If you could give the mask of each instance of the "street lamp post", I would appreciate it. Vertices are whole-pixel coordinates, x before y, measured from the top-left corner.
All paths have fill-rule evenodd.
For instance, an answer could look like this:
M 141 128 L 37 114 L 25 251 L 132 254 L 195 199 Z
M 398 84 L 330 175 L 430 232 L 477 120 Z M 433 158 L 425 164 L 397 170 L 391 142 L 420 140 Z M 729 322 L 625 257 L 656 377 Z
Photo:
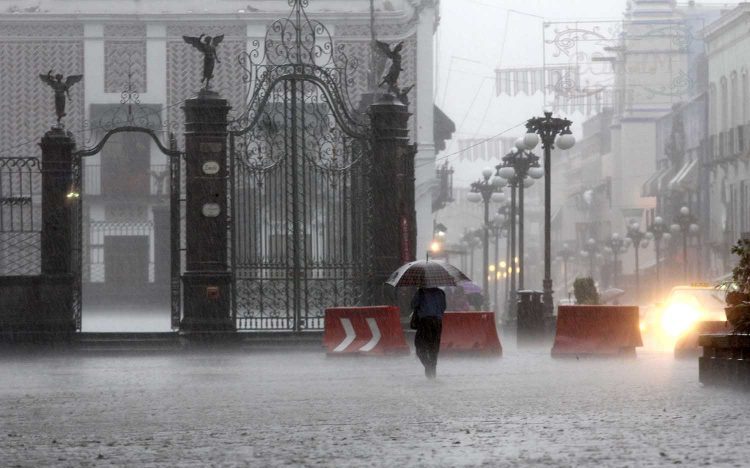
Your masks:
M 489 205 L 491 201 L 498 202 L 504 201 L 504 196 L 502 192 L 502 188 L 506 183 L 500 176 L 493 176 L 493 170 L 489 167 L 482 170 L 482 179 L 471 184 L 471 191 L 468 195 L 469 202 L 477 202 L 482 201 L 484 210 L 482 239 L 483 247 L 483 305 L 486 311 L 489 305 L 488 282 L 489 284 L 489 232 L 490 228 L 489 211 Z
M 477 236 L 482 234 L 477 231 L 468 231 L 463 234 L 462 243 L 464 243 L 469 257 L 469 261 L 467 266 L 471 276 L 475 275 L 474 274 L 474 264 L 475 250 L 479 243 Z
M 539 164 L 539 157 L 527 150 L 523 138 L 519 138 L 515 144 L 515 149 L 503 157 L 503 162 L 496 166 L 497 174 L 507 181 L 512 191 L 512 208 L 515 208 L 515 189 L 518 189 L 518 253 L 519 263 L 517 268 L 518 272 L 518 288 L 523 290 L 525 269 L 524 260 L 524 189 L 533 185 L 535 179 L 541 178 L 544 174 L 544 170 Z
M 691 214 L 689 209 L 686 205 L 680 208 L 679 212 L 670 228 L 673 233 L 682 233 L 683 255 L 683 262 L 684 278 L 686 282 L 688 279 L 687 246 L 687 236 L 690 234 L 697 234 L 700 228 L 695 217 Z
M 508 205 L 504 205 L 493 218 L 491 225 L 492 233 L 494 237 L 494 259 L 493 266 L 490 270 L 491 277 L 493 281 L 493 287 L 494 310 L 496 314 L 496 318 L 500 316 L 500 309 L 498 300 L 499 294 L 499 282 L 501 275 L 499 252 L 499 241 L 507 227 L 507 217 L 501 213 L 502 208 L 506 208 Z
M 599 253 L 599 246 L 594 238 L 589 238 L 585 243 L 583 247 L 581 252 L 581 256 L 589 259 L 589 277 L 594 278 L 594 263 L 596 255 Z
M 647 229 L 652 234 L 654 241 L 656 259 L 655 263 L 656 273 L 656 279 L 657 287 L 660 280 L 660 276 L 661 240 L 668 241 L 672 238 L 669 232 L 669 228 L 664 221 L 662 217 L 656 216 L 651 224 L 648 225 Z
M 575 251 L 571 249 L 567 243 L 564 243 L 562 249 L 558 252 L 558 256 L 563 262 L 564 286 L 564 290 L 567 295 L 568 283 L 568 261 L 575 255 Z
M 543 289 L 543 296 L 545 315 L 550 318 L 553 314 L 553 295 L 551 273 L 551 151 L 557 142 L 559 149 L 566 150 L 574 146 L 575 140 L 570 129 L 572 123 L 569 119 L 554 118 L 551 111 L 544 111 L 544 117 L 537 117 L 529 119 L 526 124 L 527 132 L 524 138 L 525 147 L 531 151 L 539 142 L 540 136 L 544 152 L 545 206 L 544 272 Z
M 633 245 L 635 257 L 635 268 L 636 290 L 636 297 L 640 299 L 639 268 L 639 249 L 648 247 L 648 241 L 654 236 L 649 232 L 640 231 L 640 223 L 634 222 L 628 226 L 626 236 Z
M 618 261 L 619 254 L 623 254 L 627 251 L 628 245 L 627 239 L 623 239 L 618 233 L 613 233 L 610 238 L 606 243 L 605 251 L 612 254 L 613 258 L 612 279 L 612 286 L 616 286 L 618 281 L 619 266 Z

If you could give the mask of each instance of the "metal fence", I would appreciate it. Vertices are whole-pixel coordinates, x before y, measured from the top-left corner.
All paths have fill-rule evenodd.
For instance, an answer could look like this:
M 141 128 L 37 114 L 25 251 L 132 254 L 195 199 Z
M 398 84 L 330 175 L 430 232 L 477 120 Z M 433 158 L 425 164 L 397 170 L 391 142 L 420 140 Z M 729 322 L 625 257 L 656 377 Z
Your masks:
M 41 164 L 37 157 L 14 157 L 10 158 L 0 158 L 0 276 L 39 275 L 41 271 Z

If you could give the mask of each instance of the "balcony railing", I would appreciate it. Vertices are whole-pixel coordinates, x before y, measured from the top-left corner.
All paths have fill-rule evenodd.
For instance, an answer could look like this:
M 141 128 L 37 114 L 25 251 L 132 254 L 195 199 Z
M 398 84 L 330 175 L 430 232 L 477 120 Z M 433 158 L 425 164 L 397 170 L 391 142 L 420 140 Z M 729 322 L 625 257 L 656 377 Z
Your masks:
M 148 195 L 153 196 L 169 194 L 169 165 L 150 165 L 148 172 L 136 171 L 125 174 L 110 174 L 102 184 L 102 170 L 101 165 L 87 164 L 84 168 L 83 187 L 85 195 L 118 196 L 141 196 Z M 145 189 L 148 186 L 147 193 Z

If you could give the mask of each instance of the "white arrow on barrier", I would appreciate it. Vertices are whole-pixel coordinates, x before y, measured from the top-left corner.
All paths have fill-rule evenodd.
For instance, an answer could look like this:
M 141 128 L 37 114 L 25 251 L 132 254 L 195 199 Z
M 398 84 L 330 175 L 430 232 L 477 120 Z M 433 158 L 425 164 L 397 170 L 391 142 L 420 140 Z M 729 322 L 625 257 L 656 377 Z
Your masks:
M 372 334 L 372 337 L 370 341 L 359 349 L 361 351 L 369 351 L 373 349 L 377 345 L 381 338 L 381 334 L 377 325 L 375 318 L 367 318 L 366 321 L 369 327 Z
M 346 336 L 338 346 L 332 352 L 341 352 L 348 348 L 355 339 L 356 337 L 356 333 L 349 318 L 340 318 Z M 375 318 L 367 318 L 366 321 L 371 332 L 372 336 L 369 342 L 362 346 L 359 350 L 364 352 L 371 351 L 379 342 L 381 338 L 381 334 Z
M 341 323 L 344 329 L 346 336 L 342 342 L 335 348 L 334 348 L 333 352 L 341 352 L 345 350 L 354 340 L 356 338 L 356 334 L 353 327 L 350 319 L 346 318 L 340 318 Z

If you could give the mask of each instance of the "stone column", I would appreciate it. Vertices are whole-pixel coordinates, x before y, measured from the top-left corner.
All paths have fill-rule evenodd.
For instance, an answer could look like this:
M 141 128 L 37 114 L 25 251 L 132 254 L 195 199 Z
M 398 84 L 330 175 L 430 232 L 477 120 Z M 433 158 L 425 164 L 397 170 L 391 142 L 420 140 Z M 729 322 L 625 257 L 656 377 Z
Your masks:
M 406 106 L 390 94 L 377 94 L 369 109 L 373 130 L 373 156 L 371 177 L 373 217 L 374 221 L 372 241 L 373 275 L 370 287 L 370 303 L 379 304 L 391 302 L 395 299 L 383 297 L 383 284 L 390 274 L 405 262 L 413 260 L 415 256 L 416 222 L 414 203 L 414 147 L 409 144 L 409 134 L 407 125 L 410 114 Z
M 27 324 L 31 330 L 50 334 L 71 333 L 75 331 L 75 320 L 73 310 L 72 244 L 72 210 L 78 199 L 68 196 L 72 187 L 72 153 L 75 147 L 75 142 L 71 134 L 59 128 L 52 128 L 43 137 L 40 145 L 42 152 L 42 218 L 41 241 L 41 272 L 38 296 L 39 304 L 28 312 Z
M 228 251 L 227 162 L 227 114 L 230 108 L 227 101 L 213 91 L 201 91 L 196 98 L 188 99 L 183 107 L 185 114 L 186 188 L 186 268 L 183 277 L 183 305 L 184 315 L 180 327 L 181 331 L 193 332 L 234 331 L 235 327 L 230 311 L 231 281 L 227 258 Z

